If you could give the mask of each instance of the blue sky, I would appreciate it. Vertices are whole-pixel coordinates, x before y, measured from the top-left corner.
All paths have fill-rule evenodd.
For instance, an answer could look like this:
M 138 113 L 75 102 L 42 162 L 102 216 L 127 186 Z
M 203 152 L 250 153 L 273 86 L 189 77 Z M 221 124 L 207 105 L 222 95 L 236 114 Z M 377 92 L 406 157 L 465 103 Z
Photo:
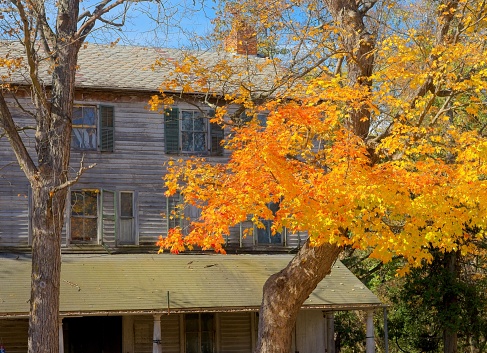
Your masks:
M 215 2 L 199 0 L 169 0 L 161 3 L 143 2 L 135 2 L 131 4 L 125 21 L 125 25 L 122 29 L 116 28 L 109 28 L 100 22 L 88 39 L 89 42 L 108 43 L 120 37 L 120 43 L 124 44 L 178 48 L 191 46 L 193 41 L 199 36 L 203 36 L 211 32 L 213 28 L 211 21 L 215 16 Z M 81 13 L 86 9 L 90 10 L 97 2 L 89 0 L 81 3 Z M 121 21 L 121 9 L 117 12 L 112 13 L 110 18 L 117 22 Z

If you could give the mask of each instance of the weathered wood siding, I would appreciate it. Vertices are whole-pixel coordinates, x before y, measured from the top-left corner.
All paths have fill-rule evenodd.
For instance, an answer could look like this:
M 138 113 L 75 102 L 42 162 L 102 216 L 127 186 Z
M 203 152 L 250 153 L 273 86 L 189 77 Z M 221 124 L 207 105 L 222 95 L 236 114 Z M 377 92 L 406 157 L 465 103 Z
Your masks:
M 25 246 L 29 245 L 30 221 L 29 207 L 30 201 L 30 187 L 24 174 L 20 168 L 15 157 L 11 151 L 9 142 L 6 136 L 0 137 L 0 246 Z M 34 130 L 27 130 L 20 133 L 29 151 L 33 152 L 35 142 L 33 138 Z M 22 126 L 33 125 L 31 117 L 24 113 L 19 111 L 15 116 L 15 121 L 18 126 Z M 30 101 L 21 99 L 21 100 L 27 107 Z M 0 129 L 0 135 L 4 132 Z
M 153 345 L 153 330 L 154 324 L 153 317 L 149 315 L 144 316 L 137 316 L 133 318 L 133 327 L 132 331 L 134 336 L 133 339 L 129 337 L 124 337 L 124 341 L 130 342 L 133 341 L 134 353 L 152 353 Z M 165 353 L 177 353 L 181 352 L 180 331 L 180 315 L 165 315 L 161 316 L 161 339 L 162 351 Z M 130 330 L 126 330 L 126 334 L 130 334 Z
M 94 168 L 85 172 L 79 181 L 71 190 L 98 190 L 98 245 L 113 249 L 121 246 L 117 232 L 121 230 L 119 200 L 120 192 L 133 192 L 136 202 L 134 206 L 135 215 L 134 224 L 135 228 L 135 243 L 123 245 L 155 245 L 159 235 L 167 234 L 168 222 L 164 215 L 167 211 L 167 200 L 163 194 L 164 188 L 163 176 L 166 170 L 164 163 L 177 156 L 165 154 L 164 137 L 164 118 L 162 114 L 147 109 L 147 101 L 149 97 L 144 98 L 132 96 L 111 97 L 112 101 L 93 100 L 94 95 L 90 95 L 91 99 L 79 100 L 75 104 L 96 106 L 109 105 L 114 107 L 114 152 L 84 151 L 71 151 L 71 176 L 79 170 L 82 159 L 85 166 L 96 164 Z M 28 246 L 30 238 L 30 218 L 29 214 L 30 194 L 30 186 L 18 165 L 6 138 L 0 138 L 0 246 Z M 244 228 L 252 227 L 251 222 L 246 222 L 233 228 L 227 239 L 227 247 L 230 251 L 242 249 L 263 251 L 267 248 L 273 251 L 284 248 L 276 245 L 263 247 L 256 243 L 252 236 L 244 237 L 242 233 Z M 283 245 L 288 251 L 299 247 L 305 239 L 302 235 L 286 234 Z M 70 242 L 70 213 L 68 210 L 62 240 L 63 247 L 78 248 L 82 246 Z M 16 112 L 16 121 L 19 126 L 32 125 L 30 117 L 24 113 Z M 34 154 L 34 146 L 33 131 L 22 134 L 30 151 Z M 226 161 L 227 156 L 209 157 L 212 162 L 221 163 Z M 178 109 L 195 109 L 186 103 L 179 103 Z M 28 99 L 21 99 L 22 103 L 28 106 Z
M 3 345 L 5 347 L 5 351 L 9 353 L 23 353 L 27 352 L 28 342 L 28 319 L 5 319 L 0 321 L 0 345 Z
M 240 313 L 222 313 L 218 314 L 220 331 L 219 333 L 220 341 L 220 352 L 225 353 L 250 353 L 253 351 L 252 340 L 252 326 L 251 322 L 253 313 L 245 312 Z
M 323 316 L 323 312 L 320 310 L 301 310 L 298 315 L 296 323 L 295 337 L 294 342 L 295 347 L 294 351 L 302 353 L 306 353 L 325 352 L 325 320 Z

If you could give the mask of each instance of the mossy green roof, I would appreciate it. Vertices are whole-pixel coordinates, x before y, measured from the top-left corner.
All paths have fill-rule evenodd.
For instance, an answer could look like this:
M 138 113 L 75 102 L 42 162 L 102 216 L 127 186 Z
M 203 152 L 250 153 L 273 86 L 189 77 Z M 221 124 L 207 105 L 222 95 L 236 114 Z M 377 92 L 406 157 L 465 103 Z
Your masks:
M 71 254 L 62 256 L 61 291 L 61 315 L 94 315 L 107 314 L 206 311 L 227 311 L 258 310 L 262 297 L 262 287 L 265 281 L 270 275 L 279 271 L 290 261 L 293 255 L 209 255 L 129 254 L 111 255 L 89 254 L 77 255 Z M 377 297 L 368 289 L 338 260 L 330 273 L 318 286 L 302 306 L 306 308 L 315 308 L 341 310 L 377 307 L 382 306 Z M 0 316 L 25 316 L 29 309 L 31 258 L 26 256 L 2 255 L 0 259 Z

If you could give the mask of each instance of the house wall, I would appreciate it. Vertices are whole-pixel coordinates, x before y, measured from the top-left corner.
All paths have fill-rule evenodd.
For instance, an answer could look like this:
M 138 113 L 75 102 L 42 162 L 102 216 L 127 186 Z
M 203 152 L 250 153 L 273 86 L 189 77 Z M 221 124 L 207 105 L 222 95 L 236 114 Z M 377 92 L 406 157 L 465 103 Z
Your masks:
M 120 248 L 119 233 L 121 224 L 119 218 L 119 202 L 120 192 L 133 192 L 135 201 L 135 222 L 136 232 L 134 245 L 154 245 L 159 236 L 167 233 L 168 225 L 167 219 L 162 215 L 166 213 L 167 201 L 163 194 L 164 187 L 162 178 L 165 172 L 164 163 L 170 159 L 178 156 L 165 154 L 164 127 L 164 116 L 159 112 L 149 111 L 147 103 L 149 96 L 125 95 L 78 94 L 76 104 L 91 105 L 109 105 L 114 107 L 114 152 L 87 151 L 81 152 L 73 150 L 71 154 L 70 172 L 72 176 L 79 170 L 82 159 L 85 167 L 96 164 L 94 168 L 86 171 L 72 190 L 96 190 L 98 194 L 98 244 L 103 244 L 105 248 L 113 249 Z M 8 141 L 5 137 L 0 139 L 0 247 L 24 247 L 30 245 L 30 220 L 29 211 L 31 195 L 30 187 L 11 150 Z M 248 250 L 269 251 L 297 248 L 302 245 L 306 237 L 302 234 L 285 234 L 282 246 L 259 246 L 252 236 L 243 237 L 243 228 L 252 227 L 251 222 L 245 222 L 242 226 L 233 227 L 227 239 L 227 250 L 244 248 Z M 63 230 L 62 247 L 73 249 L 81 248 L 80 244 L 70 244 L 69 212 L 67 212 L 66 225 Z M 32 118 L 25 113 L 18 110 L 14 112 L 18 126 L 32 125 Z M 22 136 L 30 152 L 34 155 L 35 143 L 32 130 L 23 132 Z M 210 156 L 211 162 L 225 162 L 227 156 Z M 192 105 L 180 101 L 177 105 L 179 109 L 195 109 Z M 18 100 L 28 109 L 30 101 L 26 97 Z
M 257 336 L 257 318 L 256 313 L 244 312 L 235 312 L 231 313 L 215 313 L 216 328 L 216 340 L 215 353 L 251 353 L 256 344 Z M 309 353 L 325 352 L 324 318 L 321 310 L 302 310 L 298 316 L 293 342 L 290 352 Z M 148 315 L 133 317 L 124 321 L 124 353 L 152 353 L 153 317 Z M 162 344 L 162 352 L 184 353 L 184 315 L 173 314 L 161 316 Z M 129 335 L 133 331 L 133 338 Z
M 215 353 L 251 353 L 256 343 L 257 327 L 257 318 L 256 313 L 244 312 L 235 312 L 231 313 L 215 313 Z M 296 335 L 289 353 L 315 353 L 324 352 L 324 319 L 320 310 L 302 310 L 297 317 Z M 122 353 L 153 353 L 153 330 L 154 320 L 152 315 L 128 315 L 122 317 Z M 23 353 L 27 351 L 28 319 L 1 319 L 0 324 L 0 345 L 4 346 L 7 353 Z M 161 315 L 161 334 L 162 353 L 185 353 L 184 334 L 184 315 L 180 314 Z M 65 345 L 69 346 L 68 338 L 65 336 Z M 297 346 L 293 343 L 297 341 Z
M 27 352 L 28 348 L 27 342 L 28 338 L 28 319 L 0 319 L 0 346 L 4 346 L 6 352 L 11 353 L 23 353 Z

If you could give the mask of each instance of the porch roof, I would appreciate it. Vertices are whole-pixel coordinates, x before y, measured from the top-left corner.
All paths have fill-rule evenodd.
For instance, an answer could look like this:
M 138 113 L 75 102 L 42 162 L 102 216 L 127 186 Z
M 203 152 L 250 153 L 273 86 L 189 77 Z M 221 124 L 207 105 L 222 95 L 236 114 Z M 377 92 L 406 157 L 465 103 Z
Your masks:
M 118 255 L 98 254 L 71 254 L 62 256 L 61 291 L 61 314 L 66 316 L 75 315 L 105 315 L 127 313 L 167 313 L 199 311 L 249 311 L 258 310 L 262 297 L 262 287 L 265 281 L 270 275 L 279 271 L 290 261 L 293 255 L 216 255 L 122 254 Z M 326 310 L 344 310 L 372 308 L 382 306 L 377 297 L 368 289 L 338 260 L 330 273 L 318 286 L 305 302 L 303 308 L 314 308 Z M 0 317 L 26 316 L 29 310 L 31 257 L 27 256 L 0 255 Z

